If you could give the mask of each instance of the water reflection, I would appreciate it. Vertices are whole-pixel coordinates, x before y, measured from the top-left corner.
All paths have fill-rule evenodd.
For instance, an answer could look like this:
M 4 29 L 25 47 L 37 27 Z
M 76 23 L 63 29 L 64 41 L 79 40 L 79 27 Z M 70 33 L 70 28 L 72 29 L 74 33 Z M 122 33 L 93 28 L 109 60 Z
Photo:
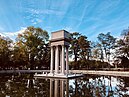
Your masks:
M 129 78 L 127 77 L 122 77 L 104 76 L 86 75 L 86 76 L 82 78 L 72 79 L 66 80 L 68 79 L 51 79 L 41 78 L 43 79 L 38 78 L 34 78 L 33 75 L 25 74 L 18 75 L 18 74 L 16 75 L 0 75 L 0 97 L 7 97 L 5 96 L 14 97 L 129 97 Z
M 50 79 L 50 97 L 68 97 L 69 93 L 68 95 L 69 91 L 68 93 L 69 89 L 69 82 L 68 81 L 70 80 L 64 79 Z

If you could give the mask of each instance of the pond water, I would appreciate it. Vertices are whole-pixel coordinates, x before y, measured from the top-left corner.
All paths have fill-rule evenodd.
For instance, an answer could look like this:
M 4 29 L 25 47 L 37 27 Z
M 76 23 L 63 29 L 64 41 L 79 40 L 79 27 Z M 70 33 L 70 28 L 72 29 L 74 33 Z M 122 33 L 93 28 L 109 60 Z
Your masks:
M 14 74 L 16 75 L 8 74 L 0 74 L 0 97 L 129 97 L 129 78 L 127 77 L 121 77 L 105 76 L 87 75 L 84 76 L 84 77 L 73 79 L 52 79 L 36 78 L 31 74 Z

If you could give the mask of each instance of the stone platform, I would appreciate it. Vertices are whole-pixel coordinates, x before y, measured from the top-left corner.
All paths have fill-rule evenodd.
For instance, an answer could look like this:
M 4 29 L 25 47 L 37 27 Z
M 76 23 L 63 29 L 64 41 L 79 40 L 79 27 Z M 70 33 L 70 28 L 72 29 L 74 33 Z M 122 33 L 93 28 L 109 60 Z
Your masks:
M 49 74 L 45 73 L 47 74 L 42 73 L 44 74 L 39 74 L 35 73 L 34 77 L 40 77 L 53 78 L 59 78 L 66 79 L 71 78 L 82 77 L 84 75 L 82 74 L 55 74 L 47 73 Z

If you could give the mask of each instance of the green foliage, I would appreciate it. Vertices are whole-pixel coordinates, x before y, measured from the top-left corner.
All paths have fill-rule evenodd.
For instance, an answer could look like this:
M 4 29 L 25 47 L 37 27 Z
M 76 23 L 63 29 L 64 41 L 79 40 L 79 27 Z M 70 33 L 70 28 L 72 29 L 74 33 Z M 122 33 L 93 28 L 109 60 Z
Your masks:
M 50 59 L 50 50 L 48 41 L 49 37 L 48 32 L 40 28 L 36 28 L 32 26 L 31 27 L 27 27 L 27 28 L 23 33 L 19 34 L 18 35 L 15 43 L 14 43 L 8 38 L 2 37 L 0 36 L 0 65 L 1 69 L 2 67 L 6 68 L 6 67 L 26 69 L 28 68 L 35 69 L 36 67 L 41 68 L 42 66 L 47 67 L 49 67 Z
M 101 33 L 97 36 L 99 37 L 97 37 L 100 43 L 99 44 L 101 45 L 98 45 L 103 47 L 100 47 L 102 57 L 101 55 L 101 58 L 105 58 L 102 56 L 105 55 L 107 62 L 111 63 L 110 62 L 110 59 L 111 61 L 110 57 L 113 52 L 110 51 L 112 50 L 113 51 L 115 47 L 116 38 L 114 38 L 111 34 L 110 36 L 110 32 L 106 33 L 108 34 Z M 110 66 L 109 64 L 109 68 L 110 70 Z M 104 52 L 103 53 L 103 51 L 104 51 Z
M 103 62 L 94 60 L 79 60 L 76 62 L 72 61 L 71 63 L 70 61 L 70 68 L 73 69 L 87 70 L 89 69 L 96 70 L 102 69 L 102 66 L 104 68 L 108 68 L 109 64 L 107 62 Z M 76 68 L 77 67 L 79 68 Z
M 79 61 L 77 60 L 84 59 L 82 60 L 87 60 L 88 59 L 89 60 L 90 44 L 90 42 L 88 41 L 86 36 L 84 36 L 77 32 L 75 32 L 70 35 L 72 36 L 71 39 L 70 48 L 70 52 L 71 56 L 74 56 L 74 65 L 75 63 L 74 67 L 75 69 L 79 68 Z
M 18 48 L 21 54 L 21 56 L 18 55 L 19 53 L 15 56 L 19 56 L 19 60 L 22 56 L 23 63 L 24 62 L 24 58 L 25 58 L 25 62 L 29 62 L 27 67 L 30 67 L 32 69 L 37 68 L 35 67 L 41 65 L 42 60 L 46 61 L 44 62 L 44 66 L 46 63 L 49 64 L 46 62 L 50 62 L 48 60 L 50 55 L 49 51 L 50 53 L 50 51 L 48 47 L 48 43 L 47 42 L 49 37 L 47 31 L 43 30 L 40 28 L 35 28 L 32 26 L 33 27 L 28 27 L 23 33 L 18 35 L 16 43 L 16 48 L 17 46 L 16 50 Z M 49 54 L 46 54 L 47 53 Z
M 80 49 L 79 48 L 78 39 L 80 36 L 81 35 L 77 32 L 75 32 L 71 34 L 70 48 L 70 53 L 72 57 L 73 54 L 74 58 L 75 63 L 79 57 L 79 53 Z
M 123 68 L 129 67 L 128 65 L 129 51 L 129 28 L 123 30 L 121 39 L 117 39 L 117 43 L 115 38 L 109 32 L 105 34 L 104 33 L 100 33 L 97 38 L 98 38 L 98 42 L 96 43 L 89 41 L 87 37 L 77 32 L 71 33 L 70 50 L 69 52 L 73 59 L 73 62 L 70 63 L 71 68 L 78 69 L 96 69 L 105 67 L 110 66 L 108 63 L 104 62 L 105 60 L 110 63 L 111 58 L 111 54 L 114 57 L 120 58 L 121 60 L 121 64 Z M 50 54 L 49 41 L 48 43 L 49 36 L 47 31 L 43 30 L 40 28 L 36 28 L 32 26 L 28 27 L 27 28 L 23 33 L 17 35 L 16 41 L 14 44 L 13 41 L 11 39 L 0 36 L 0 68 L 15 68 L 19 67 L 25 69 L 29 68 L 34 69 L 36 69 L 37 66 L 39 70 L 40 69 L 45 67 L 49 68 L 50 62 Z
M 12 40 L 11 39 L 0 36 L 0 65 L 3 69 L 3 67 L 8 67 L 9 63 L 11 64 L 10 62 L 11 56 L 11 52 L 12 54 L 11 50 L 12 52 L 12 47 L 11 43 L 12 45 Z
M 116 38 L 114 38 L 111 34 L 110 36 L 110 32 L 106 33 L 108 34 L 101 33 L 97 36 L 99 37 L 97 37 L 102 47 L 105 52 L 106 57 L 106 59 L 108 54 L 110 58 L 111 50 L 112 49 L 114 49 Z
M 123 29 L 121 36 L 121 38 L 117 40 L 116 44 L 116 48 L 115 53 L 117 54 L 114 56 L 120 59 L 121 59 L 121 63 L 119 65 L 125 69 L 125 68 L 129 68 L 129 63 L 128 65 L 129 61 L 129 58 L 128 60 L 129 56 L 129 28 L 128 28 L 124 30 Z
M 90 41 L 88 41 L 86 36 L 83 36 L 81 35 L 78 40 L 78 44 L 80 48 L 80 57 L 85 60 L 88 59 L 89 60 L 90 46 Z M 87 57 L 87 58 L 86 59 L 86 57 Z
M 118 49 L 117 53 L 119 53 L 119 55 L 123 55 L 124 53 L 124 56 L 129 57 L 129 28 L 124 30 L 123 30 L 122 34 L 122 38 L 117 41 L 117 45 Z

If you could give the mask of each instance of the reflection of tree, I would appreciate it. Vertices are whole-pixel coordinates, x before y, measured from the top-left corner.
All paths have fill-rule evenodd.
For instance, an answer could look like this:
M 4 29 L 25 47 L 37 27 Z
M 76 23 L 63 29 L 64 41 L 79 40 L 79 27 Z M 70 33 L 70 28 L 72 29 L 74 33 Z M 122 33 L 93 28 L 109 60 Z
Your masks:
M 63 96 L 70 97 L 115 97 L 128 97 L 129 95 L 129 83 L 128 78 L 122 77 L 101 76 L 89 75 L 84 76 L 86 77 L 76 79 L 64 80 L 59 79 L 57 80 L 37 79 L 33 79 L 33 76 L 31 75 L 22 74 L 20 75 L 17 74 L 13 75 L 4 75 L 4 74 L 0 76 L 0 97 L 4 97 L 7 95 L 11 97 L 50 97 L 50 89 L 51 89 L 51 93 L 53 94 L 51 97 L 65 97 Z M 49 86 L 52 85 L 52 88 Z M 54 95 L 59 94 L 56 96 Z M 69 82 L 71 81 L 72 83 Z M 53 83 L 50 83 L 51 82 Z
M 38 80 L 38 81 L 33 79 L 29 74 L 29 76 L 27 75 L 21 75 L 19 76 L 18 75 L 14 76 L 14 78 L 12 81 L 12 76 L 4 76 L 6 77 L 2 76 L 0 79 L 1 80 L 0 84 L 1 88 L 0 86 L 0 97 L 6 97 L 4 96 L 9 95 L 11 97 L 42 97 L 44 94 L 44 97 L 49 97 L 49 81 L 43 80 Z
M 91 87 L 89 84 L 91 84 L 86 82 L 87 83 L 84 82 L 83 84 L 83 81 L 78 79 L 75 79 L 74 86 L 75 84 L 75 90 L 70 84 L 70 90 L 69 90 L 71 94 L 70 93 L 70 97 L 92 97 L 91 94 L 92 94 Z M 85 84 L 84 85 L 84 83 L 85 83 Z
M 128 97 L 129 95 L 128 90 L 129 92 L 129 81 L 127 77 L 123 77 L 125 78 L 118 78 L 120 84 L 117 85 L 116 90 L 117 95 L 119 95 L 123 97 Z
M 120 77 L 117 81 L 118 82 L 113 83 L 114 80 L 115 82 L 117 78 L 109 76 L 93 76 L 89 75 L 91 76 L 87 76 L 82 79 L 75 79 L 74 83 L 75 87 L 74 89 L 74 86 L 70 85 L 70 90 L 69 88 L 70 93 L 70 97 L 114 97 L 114 95 L 118 96 L 119 97 L 127 97 L 128 93 L 127 95 L 128 86 L 124 82 L 120 82 L 122 81 Z M 126 80 L 125 80 L 126 82 L 127 84 L 128 82 Z M 127 78 L 123 78 L 125 79 Z

